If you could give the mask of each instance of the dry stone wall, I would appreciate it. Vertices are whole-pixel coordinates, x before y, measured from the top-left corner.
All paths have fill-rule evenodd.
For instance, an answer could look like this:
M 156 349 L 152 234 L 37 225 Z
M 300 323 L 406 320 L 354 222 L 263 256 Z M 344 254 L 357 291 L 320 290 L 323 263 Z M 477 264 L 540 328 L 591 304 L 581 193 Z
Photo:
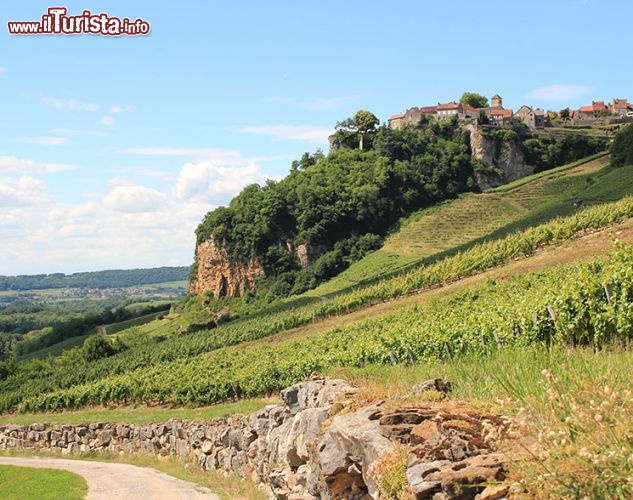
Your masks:
M 415 498 L 473 498 L 484 490 L 486 481 L 501 481 L 504 476 L 504 459 L 499 455 L 490 455 L 482 436 L 482 425 L 478 418 L 452 414 L 441 415 L 438 411 L 407 409 L 386 411 L 380 403 L 356 409 L 350 403 L 356 389 L 343 380 L 312 380 L 293 385 L 282 392 L 282 401 L 276 405 L 270 405 L 250 415 L 216 419 L 205 423 L 175 419 L 159 424 L 146 425 L 99 423 L 80 425 L 41 424 L 0 426 L 0 451 L 14 448 L 67 454 L 83 452 L 136 455 L 141 453 L 164 457 L 173 457 L 198 464 L 201 468 L 229 471 L 261 484 L 271 497 L 291 500 L 380 498 L 379 480 L 375 465 L 392 452 L 396 441 L 414 446 L 411 450 L 408 479 Z M 470 481 L 475 479 L 478 484 L 468 490 Z M 464 490 L 473 494 L 463 496 Z

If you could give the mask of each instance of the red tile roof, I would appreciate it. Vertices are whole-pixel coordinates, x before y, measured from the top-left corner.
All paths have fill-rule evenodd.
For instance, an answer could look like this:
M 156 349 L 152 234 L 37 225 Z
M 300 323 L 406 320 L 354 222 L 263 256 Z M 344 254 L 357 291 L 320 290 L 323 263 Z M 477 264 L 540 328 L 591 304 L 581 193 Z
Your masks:
M 437 109 L 438 110 L 447 110 L 458 109 L 460 105 L 460 104 L 453 101 L 445 104 L 438 104 Z
M 404 118 L 405 114 L 401 113 L 399 114 L 395 114 L 388 118 L 388 121 L 399 119 L 400 119 Z
M 613 108 L 616 109 L 627 109 L 629 106 L 627 99 L 614 99 L 613 104 Z
M 420 107 L 419 110 L 422 114 L 435 114 L 438 108 L 437 106 L 427 106 L 425 107 Z
M 492 109 L 494 110 L 490 110 L 489 114 L 491 117 L 510 118 L 514 115 L 513 114 L 512 110 L 508 109 Z

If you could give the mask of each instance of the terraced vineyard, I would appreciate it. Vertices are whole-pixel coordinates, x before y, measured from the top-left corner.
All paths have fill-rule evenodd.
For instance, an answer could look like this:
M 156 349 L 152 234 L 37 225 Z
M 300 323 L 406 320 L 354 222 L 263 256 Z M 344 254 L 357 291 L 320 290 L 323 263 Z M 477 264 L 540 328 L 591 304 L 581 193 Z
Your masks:
M 418 212 L 409 218 L 397 233 L 389 237 L 381 249 L 369 255 L 332 280 L 306 295 L 326 295 L 403 270 L 413 265 L 464 250 L 479 242 L 502 237 L 512 232 L 573 213 L 573 201 L 580 198 L 585 206 L 616 200 L 633 192 L 633 167 L 614 170 L 608 168 L 609 156 L 601 155 L 587 163 L 578 162 L 566 169 L 558 169 L 553 173 L 520 180 L 518 188 L 510 186 L 479 194 L 466 194 L 458 198 Z

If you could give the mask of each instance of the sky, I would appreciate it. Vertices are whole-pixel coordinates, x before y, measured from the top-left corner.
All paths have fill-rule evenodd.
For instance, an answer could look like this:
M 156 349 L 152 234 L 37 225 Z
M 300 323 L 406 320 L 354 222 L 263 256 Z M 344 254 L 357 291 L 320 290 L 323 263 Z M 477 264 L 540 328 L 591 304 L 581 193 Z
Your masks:
M 633 6 L 631 0 L 576 0 L 312 1 L 199 1 L 159 2 L 82 0 L 57 4 L 4 0 L 0 15 L 0 275 L 30 274 L 189 265 L 193 260 L 196 227 L 208 211 L 227 203 L 247 184 L 285 177 L 293 160 L 319 148 L 327 152 L 327 138 L 336 124 L 361 109 L 371 110 L 381 121 L 410 107 L 458 100 L 464 91 L 503 96 L 504 107 L 517 110 L 523 104 L 555 110 L 619 98 L 633 99 L 630 28 Z M 39 21 L 52 5 L 67 7 L 68 15 L 95 14 L 146 21 L 151 28 L 147 35 L 113 37 L 94 34 L 11 35 L 8 21 Z

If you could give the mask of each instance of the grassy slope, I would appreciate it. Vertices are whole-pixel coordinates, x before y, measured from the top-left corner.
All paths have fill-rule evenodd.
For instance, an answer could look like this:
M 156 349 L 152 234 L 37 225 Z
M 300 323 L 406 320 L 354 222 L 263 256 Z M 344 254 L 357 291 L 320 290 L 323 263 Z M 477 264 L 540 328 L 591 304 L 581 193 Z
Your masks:
M 317 296 L 335 293 L 360 284 L 370 282 L 447 255 L 464 250 L 479 242 L 499 238 L 518 230 L 545 222 L 554 218 L 571 214 L 573 210 L 572 201 L 580 197 L 586 206 L 615 200 L 633 192 L 633 167 L 615 170 L 606 169 L 609 158 L 604 156 L 587 163 L 543 175 L 542 173 L 523 179 L 514 187 L 478 194 L 469 193 L 458 198 L 418 212 L 409 217 L 398 232 L 389 237 L 381 249 L 370 254 L 336 277 L 306 295 Z
M 0 498 L 7 500 L 54 500 L 62 498 L 68 500 L 79 500 L 84 498 L 88 489 L 85 479 L 78 475 L 67 471 L 52 469 L 45 469 L 0 465 Z

